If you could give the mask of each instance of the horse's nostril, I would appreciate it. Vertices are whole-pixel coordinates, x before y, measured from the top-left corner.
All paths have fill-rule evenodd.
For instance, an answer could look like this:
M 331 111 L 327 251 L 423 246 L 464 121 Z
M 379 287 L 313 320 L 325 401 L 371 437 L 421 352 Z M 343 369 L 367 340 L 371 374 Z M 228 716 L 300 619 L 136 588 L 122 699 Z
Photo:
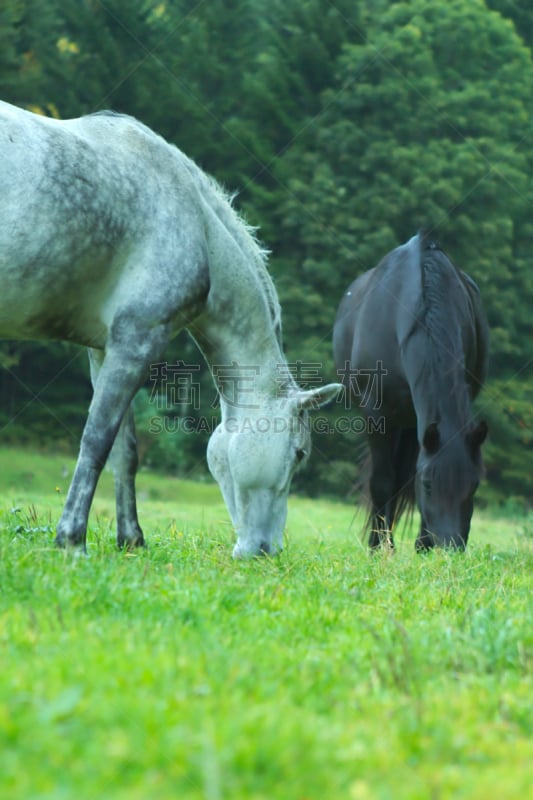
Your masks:
M 259 550 L 260 555 L 270 555 L 271 550 L 270 545 L 268 542 L 262 542 L 260 543 Z

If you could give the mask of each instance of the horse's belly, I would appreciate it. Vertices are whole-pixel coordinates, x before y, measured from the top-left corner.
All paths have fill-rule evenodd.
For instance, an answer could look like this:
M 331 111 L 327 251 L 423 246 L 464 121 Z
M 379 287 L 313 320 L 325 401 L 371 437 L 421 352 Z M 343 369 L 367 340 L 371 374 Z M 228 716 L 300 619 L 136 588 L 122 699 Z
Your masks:
M 29 307 L 23 302 L 8 309 L 0 307 L 0 339 L 31 340 L 61 340 L 92 347 L 104 348 L 108 334 L 108 329 L 97 308 L 83 307 L 78 303 L 58 302 L 43 306 L 38 303 Z
M 49 259 L 43 254 L 42 259 L 25 258 L 24 249 L 15 256 L 13 251 L 9 260 L 5 260 L 5 253 L 0 250 L 0 277 L 2 285 L 0 296 L 0 338 L 23 339 L 58 339 L 86 345 L 102 346 L 106 337 L 106 327 L 102 311 L 103 301 L 108 294 L 113 281 L 113 271 L 109 264 L 103 264 L 97 257 L 89 258 L 82 263 L 63 261 L 59 258 Z

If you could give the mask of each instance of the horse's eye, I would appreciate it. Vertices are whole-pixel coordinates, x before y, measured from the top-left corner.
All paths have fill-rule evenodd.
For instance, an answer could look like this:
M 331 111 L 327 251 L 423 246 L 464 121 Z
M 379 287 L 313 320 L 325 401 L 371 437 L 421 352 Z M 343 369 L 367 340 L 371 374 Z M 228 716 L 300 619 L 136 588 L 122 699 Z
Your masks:
M 425 493 L 428 497 L 431 496 L 431 482 L 428 480 L 424 480 L 422 483 Z
M 306 457 L 307 453 L 305 449 L 298 448 L 296 451 L 296 459 L 298 463 L 299 463 Z

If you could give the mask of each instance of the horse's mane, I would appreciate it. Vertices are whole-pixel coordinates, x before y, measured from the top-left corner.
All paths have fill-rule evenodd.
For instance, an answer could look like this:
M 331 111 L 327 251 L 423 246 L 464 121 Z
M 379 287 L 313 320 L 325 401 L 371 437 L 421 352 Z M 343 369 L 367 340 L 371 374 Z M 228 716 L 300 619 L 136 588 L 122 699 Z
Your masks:
M 248 224 L 238 213 L 232 205 L 237 193 L 228 194 L 215 179 L 201 170 L 195 162 L 184 156 L 198 178 L 204 192 L 209 198 L 213 209 L 221 221 L 230 232 L 241 249 L 248 257 L 247 262 L 252 261 L 263 289 L 278 341 L 281 347 L 281 308 L 273 280 L 267 268 L 267 260 L 269 252 L 261 246 L 257 236 L 257 228 Z
M 436 242 L 423 232 L 419 237 L 419 265 L 421 276 L 421 299 L 412 330 L 421 330 L 430 342 L 432 358 L 430 363 L 434 385 L 446 381 L 446 391 L 456 399 L 459 417 L 464 424 L 470 419 L 471 406 L 468 388 L 464 375 L 465 369 L 464 353 L 460 340 L 460 330 L 454 317 L 450 315 L 450 304 L 454 304 L 457 293 L 463 285 L 464 280 L 461 273 Z M 462 293 L 457 302 L 464 300 Z M 419 379 L 423 377 L 422 370 Z
M 92 117 L 99 116 L 126 120 L 150 137 L 158 139 L 178 155 L 189 172 L 195 179 L 200 189 L 221 221 L 231 233 L 239 247 L 248 256 L 246 263 L 252 262 L 265 294 L 268 307 L 278 341 L 281 347 L 281 310 L 277 293 L 271 276 L 267 268 L 268 251 L 261 246 L 257 236 L 257 228 L 250 225 L 238 213 L 232 205 L 237 193 L 230 194 L 213 178 L 202 170 L 195 162 L 176 147 L 143 123 L 129 115 L 109 110 L 100 110 L 88 116 Z

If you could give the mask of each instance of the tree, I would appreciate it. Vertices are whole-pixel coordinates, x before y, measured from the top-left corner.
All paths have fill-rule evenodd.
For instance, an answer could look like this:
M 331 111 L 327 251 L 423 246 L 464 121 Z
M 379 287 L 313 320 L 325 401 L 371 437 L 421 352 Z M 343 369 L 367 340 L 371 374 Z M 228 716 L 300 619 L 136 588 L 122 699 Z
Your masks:
M 0 77 L 4 99 L 56 116 L 70 117 L 107 107 L 136 116 L 178 146 L 231 189 L 241 190 L 236 202 L 272 251 L 270 263 L 282 304 L 288 362 L 321 363 L 324 381 L 335 378 L 331 354 L 331 330 L 337 304 L 348 283 L 422 226 L 432 228 L 453 260 L 479 282 L 492 326 L 491 375 L 499 381 L 492 394 L 491 423 L 498 416 L 506 380 L 514 393 L 527 398 L 531 333 L 533 225 L 530 220 L 532 160 L 528 139 L 533 100 L 533 70 L 530 50 L 532 17 L 527 2 L 500 0 L 408 0 L 391 4 L 388 0 L 271 0 L 216 0 L 212 2 L 140 0 L 52 0 L 44 7 L 35 0 L 5 0 L 0 11 Z M 333 487 L 353 459 L 353 439 L 336 435 L 318 440 L 314 459 L 302 478 L 308 491 Z M 0 345 L 0 362 L 16 373 L 17 362 L 31 390 L 38 391 L 37 376 L 55 375 L 65 363 L 62 345 L 47 346 L 36 351 L 44 372 L 33 375 L 27 344 Z M 517 477 L 503 457 L 508 441 L 527 448 L 529 440 L 511 414 L 506 427 L 494 422 L 495 439 L 489 448 L 489 472 L 506 485 Z M 176 469 L 192 464 L 205 449 L 205 436 L 185 438 L 186 459 L 176 459 Z M 198 360 L 194 345 L 180 335 L 168 355 L 169 360 Z M 54 385 L 72 413 L 77 400 L 69 394 L 72 375 L 65 372 Z M 22 389 L 4 373 L 2 387 L 13 408 Z M 153 446 L 150 454 L 170 465 L 172 449 Z M 206 390 L 201 414 L 210 414 L 211 394 Z M 85 395 L 77 411 L 81 425 L 87 408 Z M 75 367 L 85 372 L 84 358 Z
M 517 320 L 514 309 L 523 298 L 520 290 L 532 290 L 528 274 L 514 256 L 522 236 L 529 236 L 525 228 L 524 199 L 531 197 L 525 141 L 532 109 L 533 66 L 529 52 L 499 15 L 487 11 L 483 3 L 458 0 L 429 4 L 414 0 L 389 6 L 365 44 L 346 45 L 339 59 L 335 85 L 322 94 L 322 114 L 288 153 L 284 164 L 290 190 L 281 203 L 285 218 L 282 250 L 301 264 L 300 279 L 314 288 L 309 302 L 317 328 L 324 329 L 345 286 L 360 272 L 373 266 L 385 252 L 411 236 L 419 226 L 435 229 L 455 261 L 479 282 L 489 312 L 492 331 L 492 365 L 499 369 L 523 363 L 526 319 Z
M 369 23 L 366 43 L 346 43 L 336 63 L 334 83 L 322 93 L 320 112 L 284 156 L 275 173 L 289 189 L 277 198 L 282 230 L 274 247 L 287 271 L 287 291 L 282 291 L 285 325 L 292 343 L 311 360 L 331 365 L 330 333 L 336 307 L 345 288 L 355 276 L 374 265 L 387 251 L 407 239 L 420 227 L 432 228 L 455 262 L 479 282 L 491 324 L 491 374 L 496 377 L 530 372 L 533 284 L 528 256 L 533 242 L 529 206 L 532 198 L 531 161 L 527 145 L 533 98 L 533 68 L 531 55 L 508 22 L 479 2 L 456 0 L 428 4 L 420 0 L 391 4 Z M 346 460 L 346 446 L 336 437 L 322 437 L 321 447 L 331 461 Z
M 530 48 L 533 44 L 533 9 L 529 0 L 487 0 L 487 7 L 499 12 L 502 16 L 512 21 L 518 34 L 522 37 L 524 41 Z
M 6 0 L 0 10 L 0 96 L 6 100 L 15 101 L 17 96 L 16 86 L 19 81 L 19 72 L 22 60 L 18 50 L 18 43 L 19 37 L 18 28 L 22 15 L 22 3 L 18 0 Z

